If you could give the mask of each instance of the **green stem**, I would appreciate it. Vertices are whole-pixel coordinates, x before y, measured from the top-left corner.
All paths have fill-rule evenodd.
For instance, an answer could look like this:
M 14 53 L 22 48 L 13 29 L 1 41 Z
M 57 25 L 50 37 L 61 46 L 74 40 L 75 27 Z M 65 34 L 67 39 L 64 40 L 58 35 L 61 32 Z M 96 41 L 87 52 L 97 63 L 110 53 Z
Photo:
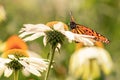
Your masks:
M 49 79 L 48 78 L 51 67 L 51 65 L 52 65 L 55 52 L 55 48 L 52 48 L 50 59 L 50 60 L 47 71 L 45 76 L 45 80 Z
M 19 70 L 14 70 L 14 80 L 18 80 Z

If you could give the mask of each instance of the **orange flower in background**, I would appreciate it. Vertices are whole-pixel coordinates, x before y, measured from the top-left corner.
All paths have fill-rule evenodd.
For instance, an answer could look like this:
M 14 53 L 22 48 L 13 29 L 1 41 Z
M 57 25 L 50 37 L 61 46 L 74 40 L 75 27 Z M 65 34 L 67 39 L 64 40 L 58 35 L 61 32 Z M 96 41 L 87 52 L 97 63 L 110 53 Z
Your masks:
M 28 48 L 25 42 L 16 35 L 14 35 L 9 38 L 8 39 L 6 43 L 5 51 L 12 49 L 18 49 L 27 50 Z
M 2 57 L 8 57 L 9 54 L 16 54 L 20 56 L 24 56 L 28 57 L 29 56 L 26 51 L 27 51 L 28 48 L 25 42 L 16 35 L 14 35 L 9 38 L 8 39 L 6 42 L 4 53 L 3 52 Z

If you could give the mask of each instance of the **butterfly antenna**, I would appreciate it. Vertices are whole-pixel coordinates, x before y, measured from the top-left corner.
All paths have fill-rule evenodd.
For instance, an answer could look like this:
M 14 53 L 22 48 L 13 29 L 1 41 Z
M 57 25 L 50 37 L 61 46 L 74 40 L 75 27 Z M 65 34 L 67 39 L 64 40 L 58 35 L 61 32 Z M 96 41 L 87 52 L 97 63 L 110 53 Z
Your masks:
M 70 10 L 70 22 L 74 22 L 75 21 L 73 15 L 72 17 L 72 12 Z

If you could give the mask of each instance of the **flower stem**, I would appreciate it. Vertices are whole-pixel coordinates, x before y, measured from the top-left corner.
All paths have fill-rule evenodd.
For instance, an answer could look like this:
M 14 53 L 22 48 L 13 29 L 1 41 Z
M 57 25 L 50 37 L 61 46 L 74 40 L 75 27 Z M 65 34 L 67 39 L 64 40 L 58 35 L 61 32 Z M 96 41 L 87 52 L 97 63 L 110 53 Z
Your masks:
M 50 60 L 47 71 L 45 76 L 45 80 L 49 79 L 48 78 L 51 67 L 51 65 L 52 65 L 55 52 L 55 48 L 56 47 L 52 48 L 50 59 Z
M 19 70 L 14 70 L 14 80 L 18 80 L 18 78 Z

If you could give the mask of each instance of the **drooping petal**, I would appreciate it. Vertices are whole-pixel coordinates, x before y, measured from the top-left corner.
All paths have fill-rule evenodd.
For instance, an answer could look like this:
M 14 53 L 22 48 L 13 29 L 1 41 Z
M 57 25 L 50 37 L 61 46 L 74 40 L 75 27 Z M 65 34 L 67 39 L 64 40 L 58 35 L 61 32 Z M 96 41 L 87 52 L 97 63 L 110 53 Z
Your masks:
M 43 43 L 45 47 L 47 45 L 47 41 L 46 34 L 43 39 Z
M 56 48 L 55 51 L 60 52 L 61 45 L 62 44 L 58 43 Z
M 85 45 L 92 46 L 94 45 L 94 41 L 92 40 L 93 36 L 83 35 L 78 34 L 74 34 L 75 40 L 76 41 L 81 42 Z
M 18 60 L 19 63 L 25 67 L 27 67 L 29 65 L 29 61 L 28 58 L 24 57 L 23 57 L 21 58 L 19 59 L 21 60 Z
M 85 47 L 83 48 L 82 48 L 78 50 L 71 56 L 69 70 L 70 68 L 70 73 L 76 77 L 77 77 L 77 78 L 81 76 L 81 77 L 85 79 L 88 78 L 89 78 L 90 75 L 92 78 L 96 78 L 100 76 L 101 72 L 102 69 L 102 72 L 106 75 L 107 75 L 111 72 L 113 64 L 112 65 L 112 61 L 111 58 L 109 54 L 105 49 L 97 47 Z
M 107 51 L 101 48 L 98 48 L 99 50 L 100 55 L 98 56 L 100 56 L 98 60 L 101 65 L 101 67 L 103 71 L 105 74 L 109 74 L 110 73 L 113 66 L 113 64 L 111 58 L 111 57 Z M 104 54 L 105 53 L 107 54 Z
M 23 75 L 28 76 L 26 77 L 30 76 L 30 72 L 26 70 L 26 69 L 25 67 L 22 71 Z
M 61 44 L 59 42 L 57 45 L 58 50 L 59 49 L 61 48 Z
M 93 62 L 92 60 L 90 65 L 92 65 L 92 70 L 91 74 L 93 77 L 94 78 L 100 77 L 100 69 L 98 68 L 100 68 L 98 64 L 97 60 L 93 60 Z
M 8 59 L 0 58 L 0 77 L 3 73 L 4 71 L 4 74 L 7 67 L 6 64 L 10 62 L 12 60 Z
M 13 70 L 9 68 L 6 67 L 5 72 L 4 70 L 4 75 L 5 77 L 9 77 L 13 72 Z
M 69 39 L 67 40 L 71 42 L 72 41 L 82 42 L 84 45 L 93 46 L 95 44 L 92 42 L 95 42 L 91 39 L 95 37 L 87 35 L 76 34 L 69 31 L 61 31 L 61 33 L 62 33 Z
M 41 67 L 37 64 L 31 63 L 29 64 L 36 69 L 38 71 L 42 72 L 47 69 L 43 67 Z
M 42 68 L 47 68 L 48 64 L 48 62 L 46 62 L 42 59 L 31 57 L 29 59 L 30 63 L 38 64 L 41 68 L 44 67 Z
M 71 42 L 75 39 L 73 33 L 69 31 L 61 31 L 61 33 L 62 33 L 67 37 L 69 42 Z
M 42 75 L 38 72 L 40 71 L 37 71 L 34 67 L 30 65 L 30 63 L 26 61 L 26 63 L 23 59 L 23 61 L 19 61 L 24 67 L 26 71 L 27 71 L 37 76 L 38 76 Z
M 23 57 L 25 58 L 20 58 L 20 61 L 19 62 L 24 66 L 25 70 L 26 70 L 31 73 L 37 76 L 41 76 L 41 73 L 39 72 L 44 72 L 42 71 L 46 70 L 47 66 L 48 67 L 47 65 L 49 64 L 41 59 L 37 58 L 30 57 L 28 58 Z
M 5 65 L 4 64 L 0 64 L 0 77 L 1 77 L 5 69 Z
M 26 71 L 27 71 L 37 76 L 41 76 L 40 72 L 33 66 L 29 64 L 31 64 L 27 58 L 26 57 L 23 61 L 19 61 L 24 67 Z M 26 61 L 26 62 L 25 63 L 25 61 Z
M 29 65 L 25 67 L 27 71 L 28 71 L 33 74 L 39 77 L 40 75 L 41 77 L 41 73 L 35 68 L 33 67 L 35 66 Z

